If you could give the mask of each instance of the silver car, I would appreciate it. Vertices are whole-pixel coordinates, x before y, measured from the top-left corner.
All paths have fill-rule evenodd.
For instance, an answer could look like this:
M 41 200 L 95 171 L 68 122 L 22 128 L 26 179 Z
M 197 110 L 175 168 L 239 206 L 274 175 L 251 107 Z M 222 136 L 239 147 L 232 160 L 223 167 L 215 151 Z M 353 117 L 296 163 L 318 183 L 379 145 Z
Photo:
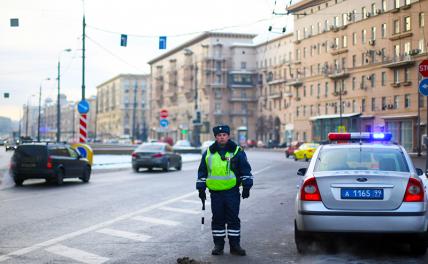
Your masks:
M 398 145 L 381 143 L 351 143 L 347 144 L 330 144 L 320 146 L 314 154 L 308 168 L 299 169 L 297 174 L 304 177 L 300 185 L 296 200 L 295 239 L 296 246 L 299 253 L 304 253 L 308 250 L 308 246 L 317 238 L 335 235 L 369 234 L 396 235 L 400 237 L 401 241 L 409 243 L 412 253 L 419 255 L 425 254 L 427 247 L 427 227 L 428 221 L 426 188 L 427 184 L 427 178 L 421 169 L 415 169 L 411 160 L 404 148 Z

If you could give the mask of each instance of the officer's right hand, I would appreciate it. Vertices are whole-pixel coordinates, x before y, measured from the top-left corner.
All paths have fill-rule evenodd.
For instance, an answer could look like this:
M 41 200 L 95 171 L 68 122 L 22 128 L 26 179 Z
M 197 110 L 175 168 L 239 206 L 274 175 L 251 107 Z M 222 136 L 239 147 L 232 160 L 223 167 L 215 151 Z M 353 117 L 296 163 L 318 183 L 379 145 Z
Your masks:
M 205 201 L 206 199 L 206 195 L 205 190 L 199 189 L 199 199 L 200 197 L 201 201 Z

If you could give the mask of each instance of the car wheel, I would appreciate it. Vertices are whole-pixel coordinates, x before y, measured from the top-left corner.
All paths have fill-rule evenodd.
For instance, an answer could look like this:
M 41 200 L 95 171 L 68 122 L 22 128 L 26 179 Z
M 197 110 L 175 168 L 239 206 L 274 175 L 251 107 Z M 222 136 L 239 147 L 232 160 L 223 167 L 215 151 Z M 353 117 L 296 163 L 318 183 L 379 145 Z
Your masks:
M 285 154 L 287 159 L 288 157 L 289 159 L 290 154 L 288 153 Z
M 16 178 L 15 176 L 14 178 L 15 186 L 19 187 L 23 185 L 24 180 Z
M 174 168 L 176 168 L 176 170 L 180 171 L 182 168 L 182 162 L 180 161 L 178 165 Z
M 56 174 L 56 179 L 55 183 L 58 185 L 62 185 L 63 183 L 64 175 L 64 171 L 61 169 L 60 168 Z
M 164 165 L 163 170 L 164 172 L 168 172 L 170 167 L 170 163 L 169 160 L 167 160 L 165 166 Z
M 91 170 L 88 166 L 84 171 L 82 177 L 79 178 L 85 183 L 89 182 L 90 178 Z
M 309 160 L 306 155 L 305 153 L 304 157 L 305 161 L 309 161 Z
M 147 171 L 152 171 L 154 169 L 151 167 L 146 168 L 149 170 Z
M 297 157 L 294 155 L 293 154 L 294 160 L 294 161 L 298 161 Z
M 138 173 L 139 171 L 139 167 L 135 166 L 133 166 L 133 171 Z
M 305 254 L 308 252 L 310 244 L 310 240 L 309 239 L 304 233 L 304 232 L 298 230 L 297 228 L 296 221 L 294 224 L 294 236 L 295 240 L 296 248 L 299 254 Z

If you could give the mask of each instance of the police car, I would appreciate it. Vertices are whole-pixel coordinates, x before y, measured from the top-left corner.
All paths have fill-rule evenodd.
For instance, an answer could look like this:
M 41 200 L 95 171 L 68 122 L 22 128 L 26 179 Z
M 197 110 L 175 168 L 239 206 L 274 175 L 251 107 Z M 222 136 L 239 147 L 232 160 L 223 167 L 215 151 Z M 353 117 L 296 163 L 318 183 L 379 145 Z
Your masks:
M 400 242 L 409 243 L 412 254 L 421 255 L 426 254 L 428 233 L 427 231 L 428 217 L 427 209 L 428 203 L 426 191 L 427 179 L 422 170 L 414 167 L 411 159 L 403 147 L 389 142 L 392 134 L 374 133 L 329 133 L 329 139 L 332 143 L 318 147 L 308 167 L 299 169 L 297 174 L 303 177 L 296 199 L 295 240 L 296 246 L 299 253 L 305 253 L 311 244 L 319 238 L 346 234 L 346 236 L 364 234 L 370 238 L 375 234 L 397 236 Z

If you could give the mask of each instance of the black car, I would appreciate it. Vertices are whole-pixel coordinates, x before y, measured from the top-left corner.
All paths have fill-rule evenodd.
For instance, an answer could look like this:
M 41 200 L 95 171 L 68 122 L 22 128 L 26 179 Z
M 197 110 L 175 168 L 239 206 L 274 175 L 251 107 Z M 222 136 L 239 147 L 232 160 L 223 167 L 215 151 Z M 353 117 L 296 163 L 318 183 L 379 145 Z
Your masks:
M 169 144 L 160 142 L 158 143 L 144 143 L 139 146 L 132 154 L 132 166 L 134 171 L 138 172 L 140 168 L 148 168 L 150 171 L 154 168 L 161 168 L 165 171 L 168 171 L 173 166 L 176 170 L 181 170 L 182 166 L 182 159 L 180 154 L 174 153 L 172 148 Z
M 52 182 L 61 185 L 64 178 L 79 178 L 85 183 L 90 180 L 91 166 L 87 159 L 83 158 L 73 149 L 69 145 L 57 143 L 29 143 L 29 144 L 18 145 L 11 159 L 11 166 L 10 171 L 16 185 L 17 186 L 21 186 L 26 179 L 44 179 L 48 182 Z

